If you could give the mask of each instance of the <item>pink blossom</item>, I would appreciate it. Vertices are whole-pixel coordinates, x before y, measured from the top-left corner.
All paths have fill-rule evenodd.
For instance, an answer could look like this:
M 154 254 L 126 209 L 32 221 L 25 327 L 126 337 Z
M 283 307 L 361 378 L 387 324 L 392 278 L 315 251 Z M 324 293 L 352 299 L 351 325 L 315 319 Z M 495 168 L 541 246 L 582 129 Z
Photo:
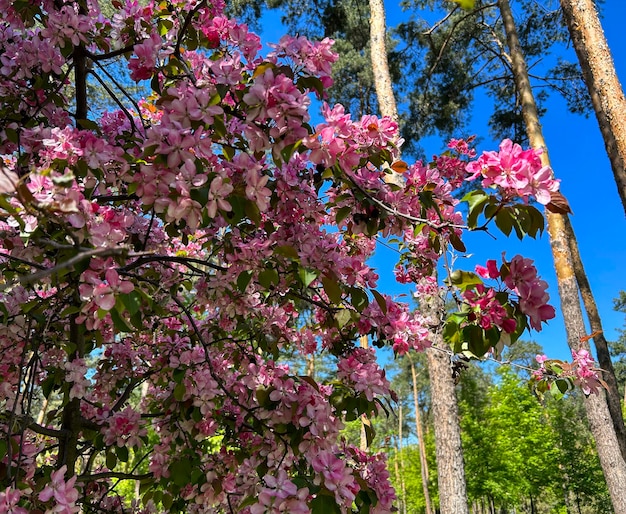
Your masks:
M 64 478 L 68 466 L 64 465 L 61 468 L 51 474 L 50 481 L 46 484 L 44 489 L 40 492 L 38 498 L 45 503 L 54 498 L 54 503 L 52 507 L 46 510 L 46 514 L 51 514 L 55 513 L 62 514 L 71 514 L 79 512 L 80 508 L 75 503 L 78 498 L 78 492 L 74 487 L 77 477 L 75 475 L 66 482 Z
M 477 160 L 467 164 L 467 170 L 470 175 L 467 180 L 472 180 L 482 175 L 482 183 L 485 188 L 494 185 L 500 187 L 507 196 L 520 196 L 526 203 L 532 195 L 540 203 L 545 205 L 550 202 L 551 193 L 559 190 L 559 182 L 553 178 L 552 170 L 548 167 L 542 165 L 540 157 L 541 151 L 532 149 L 524 150 L 507 138 L 500 143 L 500 151 L 484 152 Z
M 594 360 L 587 350 L 583 349 L 577 350 L 572 350 L 575 378 L 574 383 L 579 386 L 586 395 L 593 393 L 596 394 L 602 389 L 602 384 L 597 370 L 593 367 L 595 364 Z
M 141 425 L 140 413 L 128 405 L 124 410 L 114 413 L 105 420 L 106 424 L 101 430 L 105 438 L 105 444 L 110 445 L 116 444 L 119 447 L 125 446 L 130 447 L 138 447 L 142 445 L 141 437 L 145 436 L 147 432 Z
M 28 509 L 18 506 L 21 496 L 20 490 L 7 487 L 4 491 L 0 492 L 0 512 L 8 514 L 28 514 Z
M 500 277 L 500 272 L 498 268 L 495 260 L 488 260 L 486 268 L 480 265 L 476 265 L 475 270 L 477 274 L 483 278 L 489 278 L 494 279 Z
M 141 43 L 134 46 L 133 54 L 129 61 L 128 66 L 131 71 L 130 78 L 136 81 L 149 79 L 154 73 L 158 55 L 162 45 L 162 41 L 158 34 L 153 33 Z
M 226 182 L 221 176 L 217 176 L 212 180 L 208 195 L 207 214 L 212 218 L 216 217 L 218 208 L 226 212 L 230 212 L 232 209 L 230 203 L 225 199 L 234 189 L 230 182 Z
M 134 290 L 134 284 L 130 281 L 120 279 L 119 275 L 115 269 L 110 268 L 105 273 L 105 281 L 96 284 L 91 293 L 94 303 L 103 310 L 110 310 L 115 306 L 116 300 L 116 295 L 121 293 L 126 294 Z M 89 294 L 87 289 L 83 289 L 82 295 Z
M 268 183 L 269 177 L 266 175 L 261 176 L 256 170 L 254 170 L 247 173 L 246 195 L 248 199 L 255 201 L 260 211 L 262 212 L 267 211 L 269 199 L 271 195 L 271 190 L 264 186 Z

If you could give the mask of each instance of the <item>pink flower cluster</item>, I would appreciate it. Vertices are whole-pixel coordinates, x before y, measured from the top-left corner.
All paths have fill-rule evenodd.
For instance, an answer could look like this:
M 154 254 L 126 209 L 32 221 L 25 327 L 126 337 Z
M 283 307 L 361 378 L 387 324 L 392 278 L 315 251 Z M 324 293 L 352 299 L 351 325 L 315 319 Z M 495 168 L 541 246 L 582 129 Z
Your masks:
M 66 482 L 64 477 L 68 467 L 64 464 L 61 468 L 51 474 L 50 481 L 46 483 L 44 489 L 40 492 L 38 497 L 40 501 L 47 502 L 54 499 L 53 507 L 47 510 L 46 513 L 69 514 L 73 514 L 80 511 L 80 507 L 76 505 L 79 493 L 74 486 L 77 478 L 75 475 Z
M 542 151 L 533 149 L 522 150 L 520 146 L 505 138 L 501 143 L 499 152 L 493 151 L 485 152 L 475 161 L 470 162 L 467 166 L 467 171 L 470 175 L 466 180 L 473 180 L 480 176 L 484 177 L 481 184 L 485 187 L 496 186 L 502 189 L 507 197 L 517 196 L 528 202 L 529 198 L 533 197 L 541 204 L 545 205 L 551 202 L 551 193 L 558 191 L 559 187 L 559 182 L 553 178 L 553 172 L 549 166 L 543 166 L 540 157 Z
M 547 303 L 550 297 L 547 291 L 548 285 L 545 281 L 540 279 L 536 268 L 532 260 L 518 255 L 516 255 L 508 264 L 508 272 L 504 277 L 504 281 L 508 288 L 518 295 L 520 310 L 529 317 L 531 326 L 537 331 L 541 331 L 542 327 L 541 323 L 554 318 L 556 314 L 555 308 Z
M 101 430 L 105 438 L 106 445 L 115 445 L 119 447 L 139 447 L 143 444 L 141 438 L 148 433 L 141 423 L 140 413 L 128 405 L 122 411 L 116 412 L 104 419 L 106 423 Z
M 588 351 L 584 349 L 579 349 L 578 351 L 572 350 L 573 363 L 574 367 L 574 383 L 581 388 L 584 393 L 588 395 L 592 393 L 597 394 L 602 388 L 602 383 L 595 364 L 594 360 Z
M 339 359 L 337 377 L 359 393 L 363 393 L 365 397 L 368 401 L 372 401 L 375 396 L 387 396 L 390 391 L 390 385 L 385 376 L 385 372 L 381 369 L 376 360 L 376 355 L 371 348 L 354 348 L 349 355 L 343 358 Z
M 595 394 L 607 387 L 600 375 L 600 369 L 595 367 L 595 362 L 588 350 L 582 348 L 578 350 L 572 350 L 573 361 L 569 363 L 558 360 L 552 360 L 544 355 L 536 355 L 536 361 L 540 364 L 540 368 L 533 372 L 534 379 L 540 382 L 544 380 L 547 384 L 547 389 L 551 389 L 551 383 L 557 380 L 565 380 L 570 381 L 570 384 L 580 387 L 585 395 Z
M 462 293 L 463 300 L 469 305 L 470 311 L 468 317 L 469 322 L 476 323 L 484 329 L 487 330 L 494 326 L 498 327 L 507 333 L 511 333 L 515 331 L 517 324 L 516 320 L 510 318 L 508 314 L 496 296 L 496 290 L 490 287 L 486 287 L 482 284 L 478 284 L 474 287 L 466 290 Z
M 391 342 L 395 354 L 402 355 L 411 349 L 421 351 L 431 345 L 425 320 L 419 312 L 410 312 L 408 306 L 394 301 L 387 295 L 383 295 L 380 300 L 385 302 L 383 309 L 376 300 L 371 302 L 363 312 L 359 324 L 360 333 L 368 333 L 373 330 L 377 337 L 381 340 Z
M 547 290 L 548 284 L 539 278 L 537 270 L 532 260 L 516 254 L 510 262 L 503 259 L 503 266 L 499 269 L 495 260 L 488 260 L 486 267 L 479 265 L 475 267 L 478 275 L 484 278 L 496 279 L 501 278 L 506 286 L 518 296 L 520 310 L 529 317 L 531 326 L 537 331 L 541 331 L 542 327 L 541 323 L 554 318 L 556 314 L 554 307 L 548 304 L 549 296 Z
M 331 87 L 333 82 L 331 77 L 332 65 L 338 59 L 338 55 L 331 50 L 334 41 L 328 38 L 313 43 L 303 36 L 297 37 L 286 35 L 280 39 L 279 44 L 269 44 L 275 50 L 268 55 L 268 60 L 276 62 L 277 58 L 287 58 L 292 60 L 297 66 L 301 66 L 308 71 L 311 75 L 315 75 L 320 78 L 325 89 Z

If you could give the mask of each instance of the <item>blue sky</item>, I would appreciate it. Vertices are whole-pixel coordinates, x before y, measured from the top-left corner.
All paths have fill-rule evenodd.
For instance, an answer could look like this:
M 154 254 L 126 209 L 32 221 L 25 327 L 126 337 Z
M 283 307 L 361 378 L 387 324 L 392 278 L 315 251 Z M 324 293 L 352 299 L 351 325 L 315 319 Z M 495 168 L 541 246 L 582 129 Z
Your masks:
M 544 133 L 555 174 L 561 181 L 561 190 L 568 199 L 573 211 L 572 222 L 578 241 L 581 254 L 602 319 L 606 336 L 609 340 L 618 338 L 618 330 L 624 326 L 624 315 L 613 311 L 613 299 L 618 296 L 620 290 L 626 290 L 626 221 L 594 113 L 587 118 L 569 113 L 563 101 L 554 94 L 547 104 L 548 111 L 542 119 Z M 553 320 L 540 332 L 526 338 L 539 342 L 550 357 L 568 359 L 570 355 L 560 310 L 556 280 L 547 233 L 537 241 L 527 239 L 522 242 L 501 236 L 495 241 L 485 234 L 471 234 L 466 240 L 468 251 L 474 254 L 470 262 L 459 261 L 457 266 L 472 269 L 475 263 L 483 263 L 489 258 L 498 258 L 505 249 L 509 258 L 519 253 L 535 260 L 541 276 L 548 281 L 552 303 L 557 309 L 557 318 Z M 603 27 L 612 52 L 618 74 L 623 84 L 626 80 L 626 45 L 623 35 L 626 12 L 626 1 L 607 0 L 601 7 Z M 379 290 L 392 294 L 407 293 L 407 289 L 395 284 L 389 264 L 395 262 L 397 256 L 381 247 L 371 263 L 380 270 L 381 279 Z M 479 103 L 472 120 L 471 130 L 483 138 L 478 150 L 496 150 L 499 142 L 490 140 L 486 113 Z M 284 32 L 274 16 L 267 16 L 270 23 L 263 23 L 263 41 L 277 41 Z M 398 8 L 398 1 L 385 1 L 389 26 L 398 22 L 408 15 Z M 426 148 L 427 155 L 442 151 L 445 141 L 428 141 Z M 575 61 L 576 57 L 571 48 L 564 50 L 569 60 Z

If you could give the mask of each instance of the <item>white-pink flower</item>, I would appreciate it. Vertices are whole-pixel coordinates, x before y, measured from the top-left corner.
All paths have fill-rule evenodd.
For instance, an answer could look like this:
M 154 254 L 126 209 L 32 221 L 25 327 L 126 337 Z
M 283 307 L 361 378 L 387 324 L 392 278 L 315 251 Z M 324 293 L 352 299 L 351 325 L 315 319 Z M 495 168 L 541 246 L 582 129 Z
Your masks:
M 77 478 L 75 475 L 66 482 L 64 477 L 68 467 L 64 464 L 60 469 L 52 473 L 50 477 L 50 481 L 39 494 L 38 498 L 43 502 L 47 502 L 53 499 L 53 505 L 46 510 L 46 514 L 73 514 L 79 512 L 80 508 L 75 503 L 78 498 L 78 492 L 74 486 Z

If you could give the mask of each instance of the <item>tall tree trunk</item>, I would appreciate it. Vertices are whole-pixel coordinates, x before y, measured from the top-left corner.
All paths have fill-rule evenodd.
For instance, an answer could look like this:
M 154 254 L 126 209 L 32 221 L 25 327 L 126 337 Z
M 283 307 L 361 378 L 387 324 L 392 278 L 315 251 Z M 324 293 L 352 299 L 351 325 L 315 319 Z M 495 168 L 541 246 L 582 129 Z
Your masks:
M 418 439 L 418 444 L 420 460 L 421 479 L 426 508 L 426 514 L 432 514 L 431 506 L 431 502 L 428 485 L 429 481 L 429 473 L 423 432 L 418 398 L 417 377 L 415 364 L 409 353 L 407 356 L 411 367 L 415 418 L 416 432 Z
M 576 351 L 585 345 L 585 328 L 570 248 L 570 243 L 567 238 L 566 215 L 547 212 L 548 228 L 558 282 L 558 286 L 569 346 Z M 626 462 L 622 456 L 604 393 L 585 397 L 584 403 L 587 415 L 614 508 L 615 514 L 626 514 Z M 514 21 L 508 0 L 498 0 L 510 50 L 514 80 L 522 101 L 523 114 L 531 147 L 543 149 L 542 160 L 545 165 L 549 165 L 549 159 L 539 120 L 536 106 L 528 76 L 527 68 L 518 38 Z
M 600 367 L 604 370 L 603 377 L 608 387 L 606 392 L 608 407 L 619 444 L 622 456 L 626 461 L 626 429 L 621 408 L 621 396 L 619 392 L 618 385 L 607 342 L 603 332 L 603 327 L 596 303 L 581 259 L 575 234 L 570 221 L 568 217 L 564 217 L 566 231 L 576 279 L 587 315 L 591 330 L 594 335 L 593 339 Z
M 449 354 L 433 349 L 427 351 L 433 409 L 440 504 L 440 514 L 469 514 L 467 500 L 465 475 L 457 403 L 454 383 L 450 367 Z M 374 78 L 380 113 L 395 120 L 399 118 L 389 70 L 386 46 L 386 26 L 384 5 L 383 0 L 370 0 L 370 35 L 371 57 Z M 431 305 L 425 305 L 421 307 L 431 312 L 431 317 L 440 327 L 444 312 L 443 301 L 439 298 L 434 298 Z M 432 341 L 441 348 L 447 348 L 440 334 L 435 329 Z
M 392 83 L 388 63 L 388 56 L 386 46 L 386 22 L 384 4 L 383 0 L 370 0 L 370 38 L 371 58 L 374 81 L 380 112 L 384 116 L 388 116 L 397 121 L 398 117 L 397 107 L 392 87 Z
M 611 164 L 619 195 L 626 214 L 626 123 L 626 101 L 623 90 L 616 73 L 612 57 L 593 0 L 559 0 L 580 64 Z
M 436 447 L 440 509 L 440 514 L 469 514 L 467 499 L 464 465 L 457 403 L 449 353 L 440 349 L 447 348 L 440 335 L 435 334 L 433 348 L 427 349 L 428 366 L 430 377 L 430 383 Z
M 400 471 L 401 469 L 400 482 L 399 480 L 401 491 L 401 504 L 405 513 L 406 511 L 406 491 L 404 477 L 405 469 L 404 471 L 403 450 L 403 425 L 404 421 L 403 414 L 403 405 L 401 401 L 399 402 L 398 417 L 398 458 L 400 462 Z

